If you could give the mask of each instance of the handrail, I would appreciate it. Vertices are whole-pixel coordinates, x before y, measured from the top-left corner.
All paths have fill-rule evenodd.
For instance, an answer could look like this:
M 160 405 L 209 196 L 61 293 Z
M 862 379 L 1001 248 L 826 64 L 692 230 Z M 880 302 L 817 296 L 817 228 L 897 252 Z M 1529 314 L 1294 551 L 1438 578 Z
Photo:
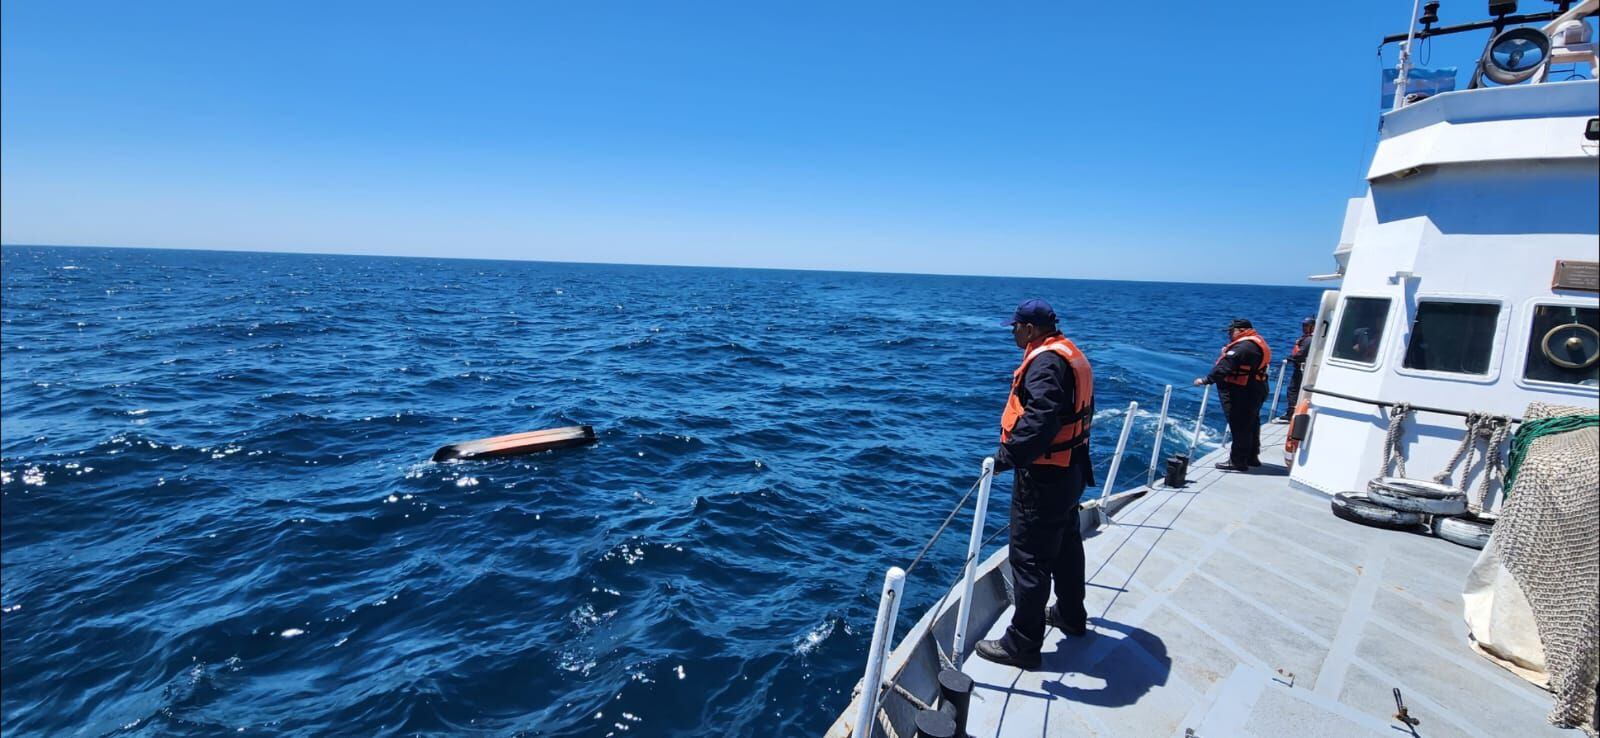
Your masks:
M 954 519 L 957 513 L 964 507 L 966 502 L 993 473 L 992 468 L 986 467 L 983 473 L 952 509 L 943 522 L 905 569 L 907 575 L 914 571 L 934 544 Z
M 986 517 L 995 462 L 993 457 L 984 458 L 974 516 L 974 520 L 969 540 L 968 556 L 964 566 L 963 587 L 963 594 L 958 606 L 958 612 L 955 630 L 952 641 L 952 659 L 959 659 L 965 647 L 966 631 L 969 622 L 971 607 L 971 599 L 975 584 L 976 560 L 982 546 L 982 534 Z
M 893 629 L 907 579 L 974 493 L 978 494 L 967 558 L 962 562 L 961 595 L 950 656 L 946 657 L 937 641 L 933 644 L 942 662 L 960 662 L 966 647 L 966 632 L 970 619 L 972 593 L 975 585 L 976 563 L 983 547 L 1005 532 L 1010 526 L 1003 526 L 987 539 L 983 537 L 995 461 L 991 457 L 984 460 L 981 474 L 906 568 L 891 567 L 886 573 L 862 685 L 861 700 L 851 736 L 870 736 L 884 699 L 897 688 L 902 671 L 887 681 L 883 674 L 892 646 Z M 1129 402 L 1115 452 L 1100 496 L 1080 502 L 1078 508 L 1083 511 L 1094 510 L 1103 521 L 1110 522 L 1105 510 L 1107 503 L 1146 494 L 1150 480 L 1141 488 L 1113 495 L 1112 491 L 1138 407 L 1138 402 Z M 1172 390 L 1168 384 L 1163 395 L 1163 407 L 1157 429 L 1154 456 L 1158 456 Z M 1202 395 L 1200 415 L 1196 422 L 1196 438 L 1202 423 L 1210 388 L 1209 384 Z M 933 607 L 936 613 L 956 589 L 953 585 Z M 1195 445 L 1191 439 L 1190 453 Z
M 1161 455 L 1165 424 L 1168 416 L 1169 407 L 1173 386 L 1168 383 L 1164 390 L 1161 410 L 1158 419 L 1152 453 L 1147 475 L 1146 486 L 1152 485 L 1156 476 L 1158 463 Z
M 970 609 L 971 580 L 978 551 L 988 542 L 979 540 L 986 517 L 987 503 L 994 471 L 994 459 L 990 457 L 984 460 L 981 474 L 906 568 L 891 567 L 887 572 L 862 683 L 861 700 L 852 736 L 869 736 L 882 699 L 897 687 L 900 673 L 886 684 L 882 672 L 892 646 L 893 629 L 905 582 L 910 573 L 914 570 L 974 492 L 979 494 L 974 522 L 974 531 L 967 558 L 963 563 L 965 595 L 960 606 L 964 610 Z M 953 642 L 964 647 L 964 628 L 959 630 Z M 950 595 L 953 585 L 933 608 L 937 611 Z M 971 613 L 958 611 L 958 620 L 965 622 Z M 960 658 L 957 650 L 954 658 Z
M 1115 451 L 1100 497 L 1102 499 L 1109 495 L 1116 482 L 1116 478 L 1131 430 L 1132 423 L 1138 408 L 1138 402 L 1130 402 L 1127 408 L 1124 422 L 1121 429 Z M 1101 508 L 1098 513 L 1099 518 L 1102 523 L 1109 523 L 1110 519 Z
M 1290 359 L 1284 359 L 1281 366 L 1274 388 L 1272 398 L 1272 402 L 1267 416 L 1269 421 L 1278 417 L 1276 411 L 1278 404 L 1285 377 L 1290 364 Z
M 1203 425 L 1207 404 L 1211 390 L 1213 384 L 1207 383 L 1204 388 L 1199 409 L 1189 445 L 1185 456 L 1192 459 L 1194 450 L 1199 438 Z
M 1332 391 L 1319 389 L 1314 386 L 1309 385 L 1301 388 L 1303 393 L 1333 397 L 1359 403 L 1371 405 L 1386 409 L 1391 408 L 1400 403 L 1366 399 Z M 1413 411 L 1429 412 L 1465 418 L 1472 414 L 1468 412 L 1445 409 L 1406 403 Z M 1511 417 L 1509 422 L 1516 423 L 1524 422 L 1521 418 Z
M 853 736 L 870 736 L 873 722 L 877 712 L 879 693 L 878 686 L 881 682 L 883 665 L 893 633 L 899 602 L 907 573 L 898 567 L 891 567 L 886 573 L 864 675 L 861 703 L 856 717 Z

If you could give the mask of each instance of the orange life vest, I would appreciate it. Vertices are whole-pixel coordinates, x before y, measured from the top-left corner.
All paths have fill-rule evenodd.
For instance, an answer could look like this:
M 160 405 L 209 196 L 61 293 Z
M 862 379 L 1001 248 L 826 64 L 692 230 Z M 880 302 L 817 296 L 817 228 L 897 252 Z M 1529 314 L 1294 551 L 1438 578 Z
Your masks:
M 1247 341 L 1254 342 L 1260 349 L 1262 356 L 1261 364 L 1257 366 L 1242 366 L 1233 373 L 1222 378 L 1221 381 L 1232 385 L 1245 386 L 1253 379 L 1260 382 L 1268 382 L 1268 368 L 1271 364 L 1271 351 L 1267 342 L 1257 333 L 1251 329 L 1245 329 L 1241 336 L 1227 344 L 1219 355 L 1219 362 L 1226 357 L 1228 351 L 1238 344 Z
M 1072 342 L 1059 333 L 1046 339 L 1040 344 L 1026 351 L 1020 365 L 1014 372 L 1011 392 L 1001 420 L 1001 442 L 1011 441 L 1012 430 L 1025 412 L 1018 393 L 1022 385 L 1027 368 L 1033 359 L 1046 352 L 1055 352 L 1064 358 L 1073 374 L 1075 394 L 1074 405 L 1061 419 L 1061 426 L 1044 453 L 1030 464 L 1065 467 L 1070 465 L 1073 449 L 1088 442 L 1093 413 L 1093 380 L 1091 367 L 1085 356 Z

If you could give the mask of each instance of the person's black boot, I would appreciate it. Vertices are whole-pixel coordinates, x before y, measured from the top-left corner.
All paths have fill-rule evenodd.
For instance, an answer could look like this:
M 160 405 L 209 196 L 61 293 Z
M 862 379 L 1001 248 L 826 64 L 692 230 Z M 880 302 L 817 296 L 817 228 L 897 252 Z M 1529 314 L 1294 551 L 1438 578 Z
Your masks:
M 1047 609 L 1045 621 L 1047 625 L 1058 629 L 1068 636 L 1077 637 L 1084 635 L 1087 631 L 1087 624 L 1082 622 L 1070 623 L 1060 616 L 1053 607 Z
M 1262 462 L 1257 458 L 1253 459 L 1249 462 L 1249 466 L 1253 468 L 1262 466 Z
M 981 640 L 974 646 L 975 653 L 986 660 L 1001 664 L 1013 666 L 1023 669 L 1035 669 L 1039 667 L 1041 660 L 1039 653 L 1025 654 L 1014 654 L 1007 650 L 1000 640 Z
M 1247 471 L 1247 467 L 1236 466 L 1232 461 L 1223 461 L 1215 464 L 1215 468 L 1225 471 L 1240 472 Z

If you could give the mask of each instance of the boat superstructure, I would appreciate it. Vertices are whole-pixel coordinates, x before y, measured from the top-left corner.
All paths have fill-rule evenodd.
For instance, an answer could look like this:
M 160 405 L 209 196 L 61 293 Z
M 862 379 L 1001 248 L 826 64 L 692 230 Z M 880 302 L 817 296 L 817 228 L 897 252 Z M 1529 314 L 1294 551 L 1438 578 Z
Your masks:
M 930 712 L 960 710 L 970 736 L 1126 735 L 1175 737 L 1401 735 L 1527 736 L 1569 734 L 1546 722 L 1551 696 L 1473 652 L 1462 612 L 1463 584 L 1479 553 L 1415 527 L 1406 532 L 1361 526 L 1333 516 L 1329 504 L 1404 465 L 1412 476 L 1475 491 L 1467 520 L 1491 524 L 1504 503 L 1499 448 L 1531 402 L 1594 408 L 1600 399 L 1600 92 L 1594 28 L 1600 0 L 1587 0 L 1519 16 L 1514 2 L 1490 2 L 1491 20 L 1436 29 L 1438 3 L 1428 3 L 1416 28 L 1384 40 L 1405 42 L 1363 196 L 1350 201 L 1335 256 L 1339 288 L 1323 293 L 1296 422 L 1263 427 L 1263 448 L 1285 447 L 1284 461 L 1245 475 L 1212 471 L 1223 450 L 1195 462 L 1187 485 L 1157 482 L 1153 460 L 1146 485 L 1119 493 L 1108 488 L 1082 504 L 1091 630 L 1081 639 L 1047 631 L 1043 667 L 1027 672 L 974 657 L 971 644 L 1002 633 L 1010 617 L 1010 572 L 1004 547 L 983 557 L 983 545 L 999 535 L 983 529 L 992 466 L 986 464 L 974 488 L 978 501 L 963 578 L 890 648 L 907 572 L 889 569 L 865 674 L 852 702 L 825 735 L 902 737 L 943 734 Z M 1408 65 L 1412 44 L 1428 36 L 1485 31 L 1489 41 L 1465 90 Z M 1137 402 L 1127 411 L 1109 479 L 1122 456 Z M 1166 428 L 1169 386 L 1157 428 Z
M 1515 418 L 1534 400 L 1594 406 L 1600 386 L 1600 367 L 1593 358 L 1600 303 L 1596 298 L 1597 234 L 1600 230 L 1600 142 L 1587 137 L 1600 99 L 1600 83 L 1592 79 L 1446 91 L 1385 114 L 1364 197 L 1350 201 L 1338 251 L 1340 288 L 1325 295 L 1309 368 L 1310 421 L 1293 461 L 1293 481 L 1327 493 L 1360 489 L 1383 465 L 1389 422 L 1385 408 L 1399 403 L 1451 412 L 1418 411 L 1402 429 L 1401 446 L 1410 468 L 1442 472 L 1461 443 L 1469 412 Z M 1491 483 L 1489 499 L 1481 501 L 1484 515 L 1491 518 L 1498 505 L 1498 486 Z M 1470 489 L 1481 489 L 1485 466 L 1466 470 Z

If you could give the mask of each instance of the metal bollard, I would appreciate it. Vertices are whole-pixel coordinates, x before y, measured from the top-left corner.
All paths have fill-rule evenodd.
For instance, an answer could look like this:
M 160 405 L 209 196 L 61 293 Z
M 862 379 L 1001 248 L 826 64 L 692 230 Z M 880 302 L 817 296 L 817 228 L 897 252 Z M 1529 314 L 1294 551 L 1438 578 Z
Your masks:
M 951 653 L 958 662 L 963 658 L 967 630 L 969 622 L 977 561 L 982 542 L 995 462 L 990 456 L 983 461 L 975 510 L 964 574 L 962 594 L 958 607 L 958 612 Z
M 957 670 L 945 669 L 938 674 L 937 679 L 940 689 L 941 711 L 948 710 L 955 720 L 957 736 L 966 735 L 966 727 L 974 681 L 971 677 Z
M 862 686 L 861 701 L 852 736 L 871 736 L 879 693 L 883 690 L 882 675 L 889 642 L 892 638 L 900 598 L 906 574 L 900 567 L 891 567 L 886 573 Z
M 1186 476 L 1189 460 L 1187 456 L 1179 454 L 1175 454 L 1167 460 L 1164 484 L 1167 488 L 1175 489 L 1184 487 L 1186 483 Z
M 916 730 L 914 738 L 954 738 L 958 735 L 956 722 L 951 716 L 938 710 L 921 710 L 915 716 L 914 722 Z
M 1267 418 L 1269 422 L 1277 418 L 1276 409 L 1277 408 L 1286 373 L 1290 363 L 1286 358 L 1282 363 L 1273 392 L 1272 401 Z
M 1202 429 L 1208 400 L 1212 385 L 1207 383 L 1204 388 L 1199 410 L 1190 442 L 1185 457 L 1193 459 L 1193 453 Z
M 1173 386 L 1169 384 L 1165 387 L 1162 404 L 1157 426 L 1150 464 L 1148 471 L 1146 486 L 1152 486 L 1156 476 L 1158 463 L 1161 457 L 1161 453 L 1164 433 L 1165 422 L 1168 416 L 1169 407 Z

